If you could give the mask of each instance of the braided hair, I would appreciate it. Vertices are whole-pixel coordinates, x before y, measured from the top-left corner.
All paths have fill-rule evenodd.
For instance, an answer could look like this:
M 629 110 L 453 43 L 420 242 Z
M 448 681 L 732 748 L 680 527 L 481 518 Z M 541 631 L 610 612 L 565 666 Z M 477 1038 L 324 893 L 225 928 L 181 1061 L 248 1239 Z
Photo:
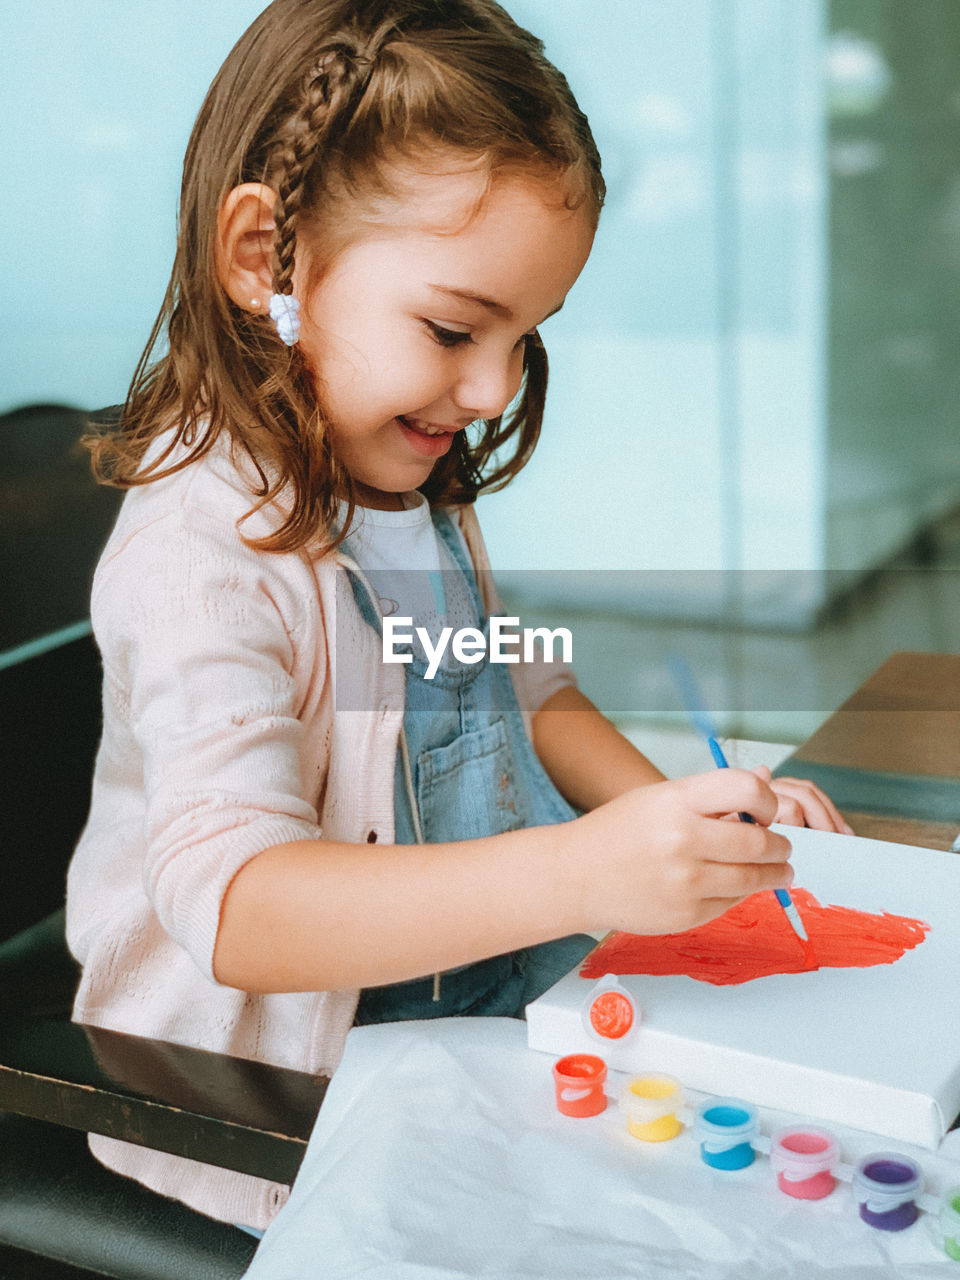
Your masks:
M 276 146 L 270 167 L 280 172 L 274 217 L 275 228 L 273 285 L 275 292 L 282 294 L 291 292 L 297 224 L 314 160 L 332 143 L 338 122 L 347 119 L 364 89 L 373 65 L 373 59 L 340 40 L 324 50 L 306 77 L 299 109 L 290 119 Z
M 311 544 L 335 546 L 334 527 L 341 499 L 353 506 L 353 483 L 338 459 L 310 371 L 296 346 L 286 348 L 268 322 L 231 302 L 219 282 L 216 259 L 217 213 L 230 190 L 244 182 L 264 183 L 276 193 L 272 262 L 273 292 L 286 296 L 292 289 L 299 235 L 307 224 L 320 230 L 320 258 L 333 256 L 352 201 L 390 191 L 390 161 L 432 148 L 453 149 L 480 162 L 489 182 L 497 171 L 510 167 L 563 177 L 568 203 L 598 217 L 605 190 L 591 131 L 562 74 L 545 58 L 541 41 L 517 25 L 494 0 L 274 0 L 238 41 L 212 84 L 194 126 L 184 163 L 177 255 L 164 303 L 131 384 L 120 428 L 89 435 L 95 473 L 104 482 L 127 488 L 169 475 L 206 453 L 224 431 L 251 460 L 259 479 L 251 512 L 278 501 L 285 517 L 270 536 L 250 543 L 266 551 L 293 551 Z M 547 356 L 538 336 L 527 337 L 521 394 L 510 416 L 487 420 L 476 438 L 461 432 L 421 489 L 432 502 L 473 502 L 479 493 L 503 487 L 528 461 L 540 432 L 547 384 Z M 165 447 L 144 459 L 147 448 L 162 435 Z M 153 354 L 165 336 L 168 350 L 156 361 Z

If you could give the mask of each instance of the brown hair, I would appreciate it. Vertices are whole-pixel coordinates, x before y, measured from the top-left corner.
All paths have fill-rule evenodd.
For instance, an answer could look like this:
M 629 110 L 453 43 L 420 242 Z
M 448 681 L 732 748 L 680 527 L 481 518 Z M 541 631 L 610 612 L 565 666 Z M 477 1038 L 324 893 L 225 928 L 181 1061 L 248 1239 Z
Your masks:
M 600 161 L 588 124 L 561 73 L 545 58 L 541 42 L 514 22 L 494 0 L 274 0 L 238 41 L 213 82 L 194 126 L 184 163 L 177 254 L 164 302 L 131 384 L 119 429 L 89 436 L 95 473 L 102 482 L 128 488 L 168 475 L 207 453 L 224 430 L 252 461 L 259 476 L 254 512 L 290 487 L 285 520 L 271 535 L 251 544 L 267 551 L 291 551 L 330 534 L 341 498 L 353 505 L 353 482 L 336 458 L 309 369 L 296 347 L 284 348 L 271 324 L 233 304 L 219 283 L 215 258 L 218 210 L 229 191 L 244 182 L 264 182 L 276 192 L 273 291 L 290 292 L 298 225 L 346 197 L 385 189 L 388 160 L 439 145 L 480 159 L 488 176 L 503 168 L 527 168 L 563 177 L 571 207 L 585 202 L 595 221 L 605 196 Z M 539 337 L 527 338 L 521 395 L 511 417 L 491 419 L 472 443 L 462 431 L 421 489 L 434 502 L 473 502 L 480 492 L 502 488 L 528 461 L 540 432 L 547 384 L 547 358 Z M 166 431 L 172 431 L 167 447 L 145 465 L 145 450 Z M 154 349 L 166 333 L 168 351 L 153 363 Z

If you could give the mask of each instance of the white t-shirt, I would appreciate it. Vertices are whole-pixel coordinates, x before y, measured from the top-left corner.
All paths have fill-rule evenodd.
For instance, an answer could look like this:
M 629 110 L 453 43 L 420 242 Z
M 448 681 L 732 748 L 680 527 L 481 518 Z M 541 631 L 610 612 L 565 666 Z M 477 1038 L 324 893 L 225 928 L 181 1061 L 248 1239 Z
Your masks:
M 469 591 L 457 566 L 434 526 L 429 503 L 422 493 L 414 491 L 401 495 L 405 510 L 389 511 L 358 507 L 344 548 L 358 563 L 377 595 L 383 616 L 412 617 L 414 627 L 425 627 L 434 643 L 442 627 L 449 626 L 455 629 L 477 625 L 477 617 Z M 469 564 L 469 553 L 459 528 L 453 524 Z

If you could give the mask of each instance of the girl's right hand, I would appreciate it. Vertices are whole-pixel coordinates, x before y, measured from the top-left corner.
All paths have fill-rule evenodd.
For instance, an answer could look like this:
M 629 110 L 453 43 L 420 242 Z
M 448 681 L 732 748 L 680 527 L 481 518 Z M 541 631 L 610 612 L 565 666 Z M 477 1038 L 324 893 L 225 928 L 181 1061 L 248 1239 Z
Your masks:
M 793 880 L 788 839 L 767 829 L 777 812 L 778 798 L 762 779 L 745 770 L 727 769 L 634 789 L 576 819 L 568 828 L 576 840 L 581 859 L 587 848 L 587 866 L 581 866 L 593 917 L 588 929 L 612 928 L 649 935 L 682 932 L 703 924 L 759 890 L 785 889 Z M 756 824 L 725 820 L 741 811 L 753 815 Z

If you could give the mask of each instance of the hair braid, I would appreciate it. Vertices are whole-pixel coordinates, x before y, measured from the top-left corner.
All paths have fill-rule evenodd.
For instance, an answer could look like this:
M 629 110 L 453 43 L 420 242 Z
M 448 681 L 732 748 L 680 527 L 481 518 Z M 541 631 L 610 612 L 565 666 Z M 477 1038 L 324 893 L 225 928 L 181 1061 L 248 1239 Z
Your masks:
M 314 157 L 320 148 L 348 123 L 351 112 L 365 89 L 374 59 L 345 42 L 337 41 L 323 51 L 306 78 L 300 104 L 275 152 L 276 171 L 280 174 L 274 216 L 275 224 L 273 286 L 275 293 L 284 294 L 292 291 L 297 226 Z

